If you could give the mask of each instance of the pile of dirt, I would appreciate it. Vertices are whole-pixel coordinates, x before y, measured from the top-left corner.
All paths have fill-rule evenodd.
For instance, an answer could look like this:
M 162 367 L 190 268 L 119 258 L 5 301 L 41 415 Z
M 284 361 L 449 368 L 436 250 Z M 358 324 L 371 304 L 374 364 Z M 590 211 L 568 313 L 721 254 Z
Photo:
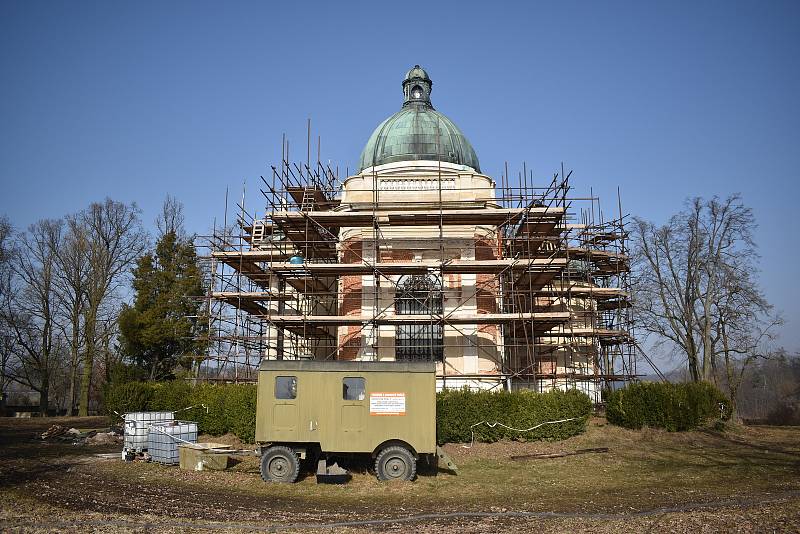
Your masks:
M 122 443 L 123 439 L 123 436 L 113 431 L 107 432 L 98 432 L 82 439 L 85 445 L 108 445 Z
M 49 427 L 48 430 L 41 434 L 41 439 L 48 441 L 66 441 L 70 442 L 74 445 L 87 445 L 91 446 L 100 445 L 111 445 L 123 442 L 123 437 L 122 433 L 113 429 L 93 430 L 82 432 L 75 428 L 68 428 L 62 425 L 54 424 Z

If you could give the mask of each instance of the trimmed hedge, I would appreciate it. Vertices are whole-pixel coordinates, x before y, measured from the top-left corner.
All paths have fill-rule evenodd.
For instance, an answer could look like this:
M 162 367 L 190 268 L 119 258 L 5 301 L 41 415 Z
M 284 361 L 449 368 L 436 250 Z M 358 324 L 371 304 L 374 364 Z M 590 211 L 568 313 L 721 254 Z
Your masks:
M 107 412 L 114 420 L 120 420 L 122 415 L 128 412 L 144 411 L 150 409 L 153 392 L 153 387 L 149 384 L 138 382 L 129 382 L 110 387 L 105 391 L 104 398 L 104 405 Z
M 593 407 L 588 396 L 576 390 L 540 393 L 524 390 L 512 392 L 501 391 L 497 392 L 461 390 L 448 390 L 437 394 L 437 440 L 440 444 L 450 442 L 470 442 L 474 430 L 474 440 L 484 442 L 495 442 L 502 439 L 509 439 L 525 441 L 545 440 L 552 441 L 565 439 L 583 432 Z M 543 425 L 532 431 L 521 433 L 498 425 L 493 428 L 485 424 L 471 427 L 483 421 L 493 423 L 498 422 L 517 429 L 527 429 L 544 422 L 575 418 L 567 422 Z
M 714 386 L 706 382 L 678 383 L 636 383 L 606 394 L 606 417 L 610 423 L 628 428 L 638 429 L 644 426 L 663 428 L 669 431 L 682 431 L 694 429 L 707 424 L 714 419 L 729 420 L 731 406 L 728 398 Z
M 244 385 L 234 384 L 202 384 L 191 386 L 182 380 L 173 382 L 153 383 L 130 382 L 110 387 L 106 392 L 104 400 L 107 413 L 116 418 L 115 412 L 122 414 L 135 411 L 175 411 L 178 419 L 198 422 L 199 431 L 217 436 L 232 432 L 244 443 L 253 443 L 255 435 L 256 386 L 251 384 Z M 201 405 L 208 407 L 207 411 Z
M 581 433 L 584 429 L 592 408 L 589 397 L 577 391 L 538 393 L 528 391 L 508 392 L 473 392 L 466 390 L 449 390 L 437 394 L 437 440 L 440 444 L 448 442 L 469 442 L 472 438 L 471 425 L 483 421 L 498 422 L 514 428 L 525 429 L 543 422 L 572 418 L 577 420 L 555 424 L 548 424 L 526 433 L 521 433 L 498 426 L 491 428 L 486 425 L 474 427 L 476 441 L 493 442 L 503 439 L 528 440 L 560 440 Z M 137 411 L 176 411 L 179 419 L 197 421 L 201 432 L 216 436 L 231 432 L 244 442 L 253 443 L 255 436 L 256 402 L 256 385 L 217 384 L 200 384 L 193 387 L 182 381 L 159 383 L 126 383 L 110 387 L 105 394 L 105 406 L 109 414 Z M 199 405 L 208 406 L 208 412 Z

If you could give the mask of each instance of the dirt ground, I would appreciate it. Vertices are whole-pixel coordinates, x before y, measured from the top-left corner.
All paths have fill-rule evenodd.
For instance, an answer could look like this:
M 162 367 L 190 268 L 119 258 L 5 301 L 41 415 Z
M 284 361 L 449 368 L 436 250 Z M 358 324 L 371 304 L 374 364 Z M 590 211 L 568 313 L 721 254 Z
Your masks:
M 193 531 L 302 531 L 321 529 L 338 531 L 429 532 L 452 530 L 471 532 L 630 532 L 800 532 L 800 427 L 733 427 L 726 430 L 671 433 L 654 430 L 628 431 L 593 420 L 585 434 L 557 443 L 505 443 L 445 446 L 460 468 L 458 477 L 441 471 L 437 476 L 421 476 L 413 483 L 380 484 L 362 465 L 346 465 L 355 471 L 352 482 L 344 486 L 318 485 L 309 474 L 293 485 L 266 484 L 259 478 L 257 458 L 247 458 L 226 472 L 192 472 L 149 463 L 125 463 L 109 454 L 119 452 L 119 446 L 76 446 L 66 442 L 43 442 L 38 436 L 53 423 L 84 429 L 108 426 L 104 418 L 55 418 L 47 419 L 0 419 L 0 531 L 180 532 Z M 512 458 L 531 454 L 571 452 L 589 448 L 608 448 L 608 452 L 593 452 L 548 459 Z

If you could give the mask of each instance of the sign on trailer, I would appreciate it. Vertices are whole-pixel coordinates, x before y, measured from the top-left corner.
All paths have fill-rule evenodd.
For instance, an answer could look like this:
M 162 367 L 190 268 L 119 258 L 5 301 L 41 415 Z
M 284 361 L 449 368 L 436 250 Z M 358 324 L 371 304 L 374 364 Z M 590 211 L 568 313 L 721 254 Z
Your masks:
M 405 415 L 406 411 L 406 398 L 404 392 L 374 392 L 370 394 L 370 415 Z

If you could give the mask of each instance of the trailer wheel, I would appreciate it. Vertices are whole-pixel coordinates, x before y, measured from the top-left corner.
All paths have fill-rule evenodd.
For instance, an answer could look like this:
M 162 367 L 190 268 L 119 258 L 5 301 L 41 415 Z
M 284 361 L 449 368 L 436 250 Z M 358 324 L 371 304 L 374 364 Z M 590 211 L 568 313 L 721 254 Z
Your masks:
M 261 476 L 264 481 L 282 483 L 291 483 L 295 482 L 299 474 L 300 466 L 298 458 L 296 454 L 291 448 L 283 446 L 273 446 L 268 449 L 262 454 L 261 463 Z
M 417 469 L 416 460 L 411 452 L 406 448 L 402 446 L 391 446 L 382 450 L 378 455 L 375 462 L 375 470 L 378 480 L 385 481 L 395 480 L 408 481 L 415 479 Z

